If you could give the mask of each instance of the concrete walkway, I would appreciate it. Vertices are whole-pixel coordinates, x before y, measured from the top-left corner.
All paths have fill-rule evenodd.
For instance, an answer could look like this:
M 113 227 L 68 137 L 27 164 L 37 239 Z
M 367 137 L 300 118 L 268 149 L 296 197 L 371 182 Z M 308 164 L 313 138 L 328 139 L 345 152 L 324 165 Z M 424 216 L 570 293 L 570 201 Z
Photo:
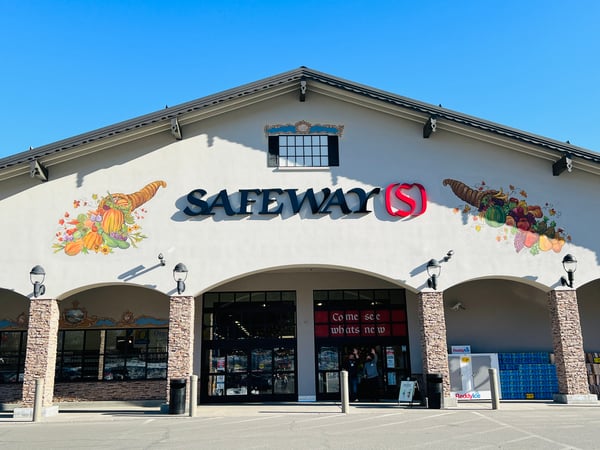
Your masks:
M 340 405 L 335 403 L 299 403 L 212 405 L 198 405 L 196 417 L 160 413 L 160 404 L 117 402 L 59 404 L 59 415 L 34 422 L 13 418 L 10 412 L 0 412 L 0 447 L 14 449 L 102 449 L 194 449 L 199 448 L 222 449 L 396 449 L 400 448 L 423 449 L 600 449 L 600 405 L 564 405 L 540 401 L 504 401 L 498 410 L 492 410 L 490 403 L 461 403 L 456 407 L 438 410 L 395 403 L 352 403 L 348 414 L 342 414 Z

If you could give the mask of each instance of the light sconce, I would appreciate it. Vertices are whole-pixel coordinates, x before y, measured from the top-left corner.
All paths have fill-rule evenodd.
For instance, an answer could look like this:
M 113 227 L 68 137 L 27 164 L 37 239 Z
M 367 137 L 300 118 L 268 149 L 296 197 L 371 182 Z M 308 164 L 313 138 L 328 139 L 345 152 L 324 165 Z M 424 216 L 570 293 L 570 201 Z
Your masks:
M 177 290 L 178 294 L 182 294 L 185 290 L 185 281 L 187 277 L 188 273 L 186 266 L 182 263 L 178 263 L 173 270 L 173 277 L 177 284 Z
M 30 274 L 30 280 L 34 288 L 33 294 L 35 298 L 41 295 L 45 295 L 45 287 L 43 284 L 46 275 L 44 269 L 40 265 L 36 265 L 31 269 Z
M 166 259 L 165 261 L 164 257 L 162 253 L 159 253 L 158 258 L 161 266 L 165 266 L 166 264 Z
M 570 254 L 566 254 L 562 261 L 564 270 L 567 272 L 568 280 L 561 276 L 561 282 L 562 286 L 568 286 L 569 288 L 573 288 L 574 277 L 574 273 L 577 267 L 577 260 Z
M 429 277 L 427 282 L 429 287 L 437 291 L 437 279 L 440 275 L 441 271 L 441 266 L 439 262 L 435 259 L 431 259 L 427 264 L 427 273 Z
M 448 262 L 451 258 L 453 256 L 454 252 L 453 250 L 449 250 L 445 256 L 443 257 L 443 261 L 446 262 Z

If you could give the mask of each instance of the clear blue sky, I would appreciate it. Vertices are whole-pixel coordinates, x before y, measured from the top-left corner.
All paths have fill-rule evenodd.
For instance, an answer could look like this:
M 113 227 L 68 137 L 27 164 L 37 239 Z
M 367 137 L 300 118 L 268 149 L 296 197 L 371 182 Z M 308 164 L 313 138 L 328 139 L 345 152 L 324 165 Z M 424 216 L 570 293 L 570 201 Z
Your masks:
M 564 0 L 364 1 L 247 1 L 57 0 L 49 1 L 7 0 L 0 1 L 0 158 L 125 120 L 251 82 L 304 65 L 315 70 L 498 123 L 600 152 L 600 115 L 595 107 L 600 104 L 600 2 L 596 0 Z

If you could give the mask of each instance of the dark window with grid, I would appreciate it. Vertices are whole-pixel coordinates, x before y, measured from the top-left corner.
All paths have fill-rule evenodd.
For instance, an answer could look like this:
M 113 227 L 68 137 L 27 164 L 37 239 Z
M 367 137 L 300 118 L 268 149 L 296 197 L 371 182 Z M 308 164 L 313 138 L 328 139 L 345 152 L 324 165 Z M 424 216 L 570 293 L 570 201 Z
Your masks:
M 24 369 L 26 351 L 27 331 L 4 331 L 0 333 L 0 383 L 18 383 L 23 381 Z
M 269 144 L 268 167 L 320 167 L 339 166 L 339 141 L 338 136 L 328 135 L 280 135 L 276 136 L 269 136 Z
M 168 328 L 151 328 L 147 329 L 64 330 L 59 331 L 56 367 L 56 381 L 80 381 L 166 379 L 167 363 L 168 354 L 167 350 Z

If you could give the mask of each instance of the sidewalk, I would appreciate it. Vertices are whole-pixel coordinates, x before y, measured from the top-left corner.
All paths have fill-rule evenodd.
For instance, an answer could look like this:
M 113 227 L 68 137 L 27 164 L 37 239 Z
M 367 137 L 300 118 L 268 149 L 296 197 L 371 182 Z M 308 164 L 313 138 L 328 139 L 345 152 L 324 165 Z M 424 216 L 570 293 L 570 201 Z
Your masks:
M 254 449 L 269 450 L 342 449 L 346 450 L 387 449 L 485 450 L 498 449 L 514 450 L 531 449 L 557 450 L 574 449 L 599 449 L 598 423 L 600 410 L 597 405 L 567 405 L 541 401 L 504 401 L 497 410 L 493 410 L 490 403 L 461 403 L 455 407 L 444 409 L 431 409 L 394 402 L 366 403 L 352 403 L 347 414 L 342 414 L 340 403 L 270 403 L 211 405 L 198 405 L 196 416 L 162 414 L 160 404 L 151 405 L 126 402 L 80 403 L 59 404 L 59 414 L 36 422 L 12 418 L 12 412 L 0 413 L 1 446 L 15 450 L 92 449 L 136 450 L 147 449 L 163 450 L 209 448 L 213 450 Z
M 57 403 L 59 410 L 58 416 L 44 417 L 41 421 L 49 423 L 59 422 L 119 420 L 128 417 L 151 417 L 155 418 L 166 417 L 172 418 L 189 417 L 187 409 L 185 414 L 172 415 L 161 411 L 162 401 L 130 402 L 71 402 Z M 233 404 L 198 404 L 195 417 L 234 417 L 255 416 L 267 414 L 295 414 L 304 415 L 311 414 L 315 415 L 322 414 L 342 414 L 342 405 L 338 402 L 291 402 L 287 403 L 255 403 Z M 349 403 L 348 415 L 365 414 L 378 414 L 403 410 L 426 411 L 433 413 L 443 411 L 492 411 L 491 402 L 460 402 L 457 406 L 445 408 L 441 410 L 429 409 L 417 404 L 411 406 L 407 403 L 389 402 L 367 403 Z M 501 401 L 499 411 L 529 411 L 559 409 L 586 408 L 596 408 L 600 407 L 600 402 L 596 405 L 567 405 L 546 401 L 526 400 L 528 401 Z M 0 411 L 0 422 L 30 422 L 32 419 L 13 418 L 12 410 Z

